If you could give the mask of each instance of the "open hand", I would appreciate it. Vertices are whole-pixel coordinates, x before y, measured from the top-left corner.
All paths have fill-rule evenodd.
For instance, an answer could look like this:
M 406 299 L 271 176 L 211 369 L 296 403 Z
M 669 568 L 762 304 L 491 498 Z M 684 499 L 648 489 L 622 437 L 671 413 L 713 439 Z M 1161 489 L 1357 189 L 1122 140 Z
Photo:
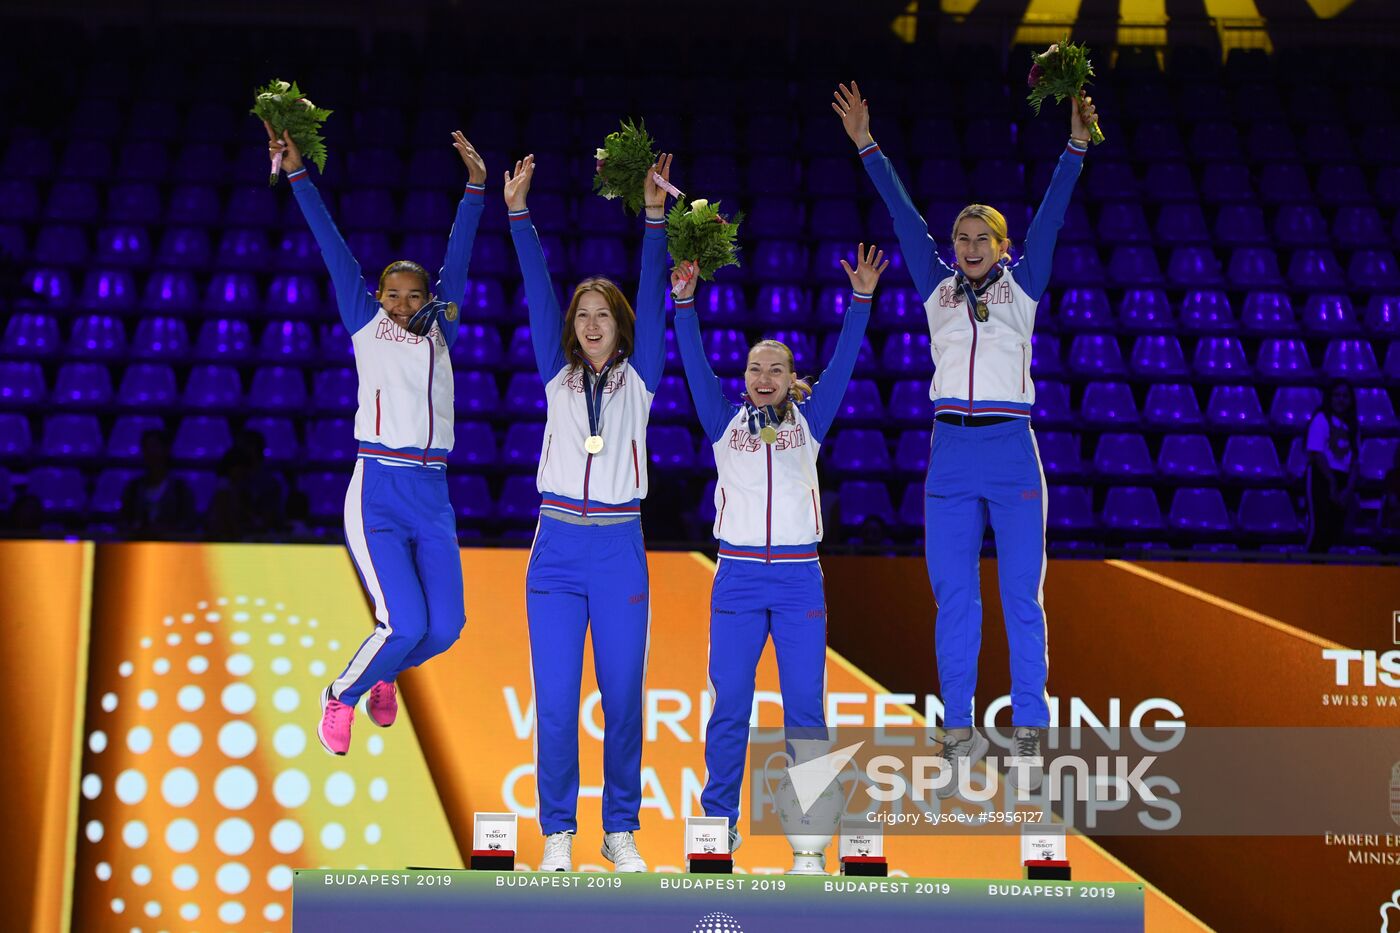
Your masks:
M 845 131 L 858 148 L 863 148 L 874 142 L 870 132 L 870 122 L 868 102 L 862 98 L 857 82 L 852 81 L 850 85 L 840 84 L 834 94 L 833 109 L 841 119 Z
M 516 163 L 514 173 L 508 170 L 504 174 L 504 195 L 508 210 L 517 211 L 525 209 L 527 196 L 530 188 L 535 168 L 534 158 L 531 154 Z
M 858 245 L 857 266 L 853 269 L 846 259 L 841 259 L 841 265 L 851 281 L 853 290 L 865 294 L 872 294 L 881 275 L 889 265 L 889 260 L 885 258 L 882 250 L 878 251 L 873 244 L 867 249 L 864 243 Z
M 649 213 L 654 210 L 664 211 L 666 198 L 669 193 L 657 183 L 652 177 L 654 173 L 669 182 L 672 159 L 672 154 L 662 153 L 647 172 L 644 181 L 644 192 L 645 206 Z
M 268 138 L 270 156 L 282 153 L 281 168 L 289 174 L 299 170 L 303 167 L 303 161 L 299 148 L 285 130 L 279 139 L 268 121 L 263 120 Z
M 467 168 L 470 183 L 477 185 L 484 184 L 486 177 L 486 168 L 483 157 L 479 153 L 466 138 L 461 131 L 454 131 L 452 135 L 454 147 L 458 152 Z

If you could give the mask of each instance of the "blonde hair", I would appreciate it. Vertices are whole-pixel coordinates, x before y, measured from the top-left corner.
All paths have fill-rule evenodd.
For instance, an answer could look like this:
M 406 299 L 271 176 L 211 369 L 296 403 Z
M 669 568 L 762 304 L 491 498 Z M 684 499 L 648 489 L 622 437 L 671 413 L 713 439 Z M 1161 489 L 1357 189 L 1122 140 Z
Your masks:
M 586 293 L 595 292 L 604 298 L 616 322 L 617 342 L 616 351 L 625 357 L 630 356 L 633 349 L 636 316 L 632 307 L 617 285 L 605 277 L 598 276 L 584 279 L 576 287 L 565 314 L 565 324 L 561 337 L 565 359 L 571 369 L 579 365 L 582 358 L 582 352 L 575 325 L 575 320 L 581 298 Z
M 995 208 L 988 205 L 974 203 L 963 208 L 955 220 L 952 229 L 952 239 L 956 240 L 958 225 L 965 219 L 976 219 L 984 222 L 996 238 L 1004 255 L 1009 250 L 1011 243 L 1008 233 L 1008 228 L 1005 216 Z
M 766 348 L 778 350 L 786 355 L 790 370 L 794 375 L 794 380 L 788 391 L 788 401 L 799 404 L 812 394 L 812 387 L 810 383 L 796 376 L 795 357 L 792 350 L 783 342 L 773 339 L 763 339 L 754 344 L 750 349 L 749 354 L 761 348 Z M 786 419 L 786 408 L 783 413 Z

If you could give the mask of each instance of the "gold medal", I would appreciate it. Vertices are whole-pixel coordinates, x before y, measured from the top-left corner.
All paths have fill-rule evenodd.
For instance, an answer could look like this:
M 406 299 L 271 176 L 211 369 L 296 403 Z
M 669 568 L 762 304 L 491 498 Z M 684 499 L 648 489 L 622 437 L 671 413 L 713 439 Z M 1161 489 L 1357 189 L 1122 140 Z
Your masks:
M 978 322 L 987 322 L 989 319 L 989 309 L 986 301 L 979 301 L 976 306 L 975 311 L 975 317 Z
M 601 452 L 604 447 L 604 439 L 599 435 L 591 435 L 586 440 L 584 446 L 588 454 L 595 455 Z
M 764 443 L 770 445 L 774 444 L 778 438 L 778 432 L 776 428 L 771 425 L 765 425 L 759 432 L 759 436 Z
M 459 309 L 457 304 L 453 302 L 448 302 L 445 309 L 444 315 L 447 321 L 451 322 L 457 320 L 459 313 Z

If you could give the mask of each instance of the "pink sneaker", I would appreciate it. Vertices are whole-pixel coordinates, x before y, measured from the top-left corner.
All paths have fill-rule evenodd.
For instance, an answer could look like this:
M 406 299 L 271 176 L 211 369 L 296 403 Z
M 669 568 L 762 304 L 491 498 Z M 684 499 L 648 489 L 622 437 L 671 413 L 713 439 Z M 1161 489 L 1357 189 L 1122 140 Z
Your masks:
M 353 706 L 346 705 L 330 696 L 330 690 L 328 686 L 321 696 L 323 714 L 317 730 L 318 738 L 327 751 L 335 755 L 342 756 L 346 754 L 350 746 L 351 730 L 355 711 Z
M 372 687 L 366 706 L 368 715 L 375 724 L 381 727 L 389 727 L 395 722 L 398 709 L 396 686 L 395 682 L 388 682 L 380 681 Z

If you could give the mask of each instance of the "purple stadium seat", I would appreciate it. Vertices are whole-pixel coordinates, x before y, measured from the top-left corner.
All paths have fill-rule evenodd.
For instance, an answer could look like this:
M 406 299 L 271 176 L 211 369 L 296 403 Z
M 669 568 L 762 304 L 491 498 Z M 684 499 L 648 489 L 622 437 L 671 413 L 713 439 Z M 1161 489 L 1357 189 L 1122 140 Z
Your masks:
M 124 270 L 92 270 L 85 276 L 83 288 L 75 305 L 80 309 L 119 312 L 128 311 L 134 307 L 136 302 L 135 287 L 130 273 Z
M 90 414 L 56 414 L 45 417 L 39 448 L 41 456 L 53 459 L 80 459 L 98 456 L 103 451 L 103 440 L 97 417 Z
M 389 191 L 382 189 L 359 189 L 347 191 L 341 198 L 340 212 L 345 230 L 383 230 L 395 226 L 399 213 L 399 209 Z M 549 201 L 542 194 L 535 198 L 543 203 Z M 532 199 L 532 217 L 536 206 Z
M 621 235 L 630 232 L 632 224 L 627 213 L 602 198 L 592 197 L 582 199 L 578 206 L 578 221 L 580 228 L 590 234 Z M 406 209 L 412 204 L 416 204 L 421 200 L 424 207 L 442 204 L 442 199 L 435 191 L 411 192 L 406 202 Z M 415 218 L 421 225 L 414 229 L 447 230 L 451 223 L 450 204 L 448 215 L 445 219 L 434 218 L 431 224 L 425 221 L 432 215 L 424 210 L 422 218 Z
M 150 312 L 173 314 L 183 314 L 195 312 L 198 304 L 196 285 L 192 275 L 187 271 L 153 272 L 148 278 L 142 301 L 143 309 Z
M 1273 440 L 1266 435 L 1233 435 L 1226 440 L 1221 466 L 1222 475 L 1230 479 L 1255 482 L 1282 482 L 1284 478 L 1283 470 Z
M 1036 433 L 1036 446 L 1044 472 L 1055 477 L 1077 476 L 1085 471 L 1081 453 L 1081 441 L 1079 435 L 1073 433 L 1054 431 L 1044 431 Z
M 1298 534 L 1302 529 L 1291 498 L 1287 492 L 1276 489 L 1250 489 L 1243 492 L 1240 499 L 1238 519 L 1240 530 L 1248 534 L 1275 536 L 1289 536 Z
M 1206 289 L 1189 291 L 1184 296 L 1179 316 L 1180 323 L 1185 331 L 1195 334 L 1224 334 L 1234 332 L 1236 324 L 1227 293 L 1217 290 Z
M 0 182 L 0 220 L 30 222 L 38 218 L 40 211 L 40 200 L 34 182 L 28 179 L 7 178 Z
M 477 521 L 489 519 L 493 510 L 493 506 L 486 478 L 478 475 L 454 475 L 448 477 L 449 499 L 459 520 Z
M 705 180 L 705 184 L 721 191 L 734 192 L 739 190 L 741 184 L 736 160 L 732 154 L 719 154 L 708 153 L 694 157 L 692 170 L 695 178 Z
M 87 235 L 81 227 L 65 224 L 44 226 L 40 230 L 35 241 L 33 257 L 36 262 L 54 266 L 69 266 L 82 264 L 87 261 L 90 253 Z
M 1173 428 L 1199 425 L 1203 423 L 1203 416 L 1194 392 L 1190 385 L 1178 383 L 1157 383 L 1149 387 L 1145 401 L 1143 413 L 1145 422 L 1150 425 Z
M 74 180 L 70 181 L 59 180 L 55 183 L 50 191 L 44 214 L 46 219 L 54 221 L 76 223 L 91 223 L 97 221 L 99 212 L 97 190 L 91 182 Z M 32 219 L 28 217 L 14 217 L 13 219 Z
M 459 329 L 458 336 L 451 349 L 451 358 L 455 366 L 483 369 L 490 369 L 502 366 L 505 358 L 504 350 L 499 329 L 493 324 L 464 324 Z
M 1300 164 L 1287 162 L 1272 162 L 1263 166 L 1259 179 L 1261 200 L 1266 204 L 1278 204 L 1308 202 L 1312 199 L 1311 187 L 1306 173 Z
M 45 467 L 31 470 L 28 479 L 29 492 L 38 498 L 46 513 L 71 514 L 80 512 L 85 508 L 88 498 L 85 480 L 81 471 L 72 467 Z
M 805 289 L 795 285 L 766 285 L 760 288 L 754 305 L 750 310 L 754 320 L 766 327 L 792 327 L 805 325 L 811 317 L 811 296 Z
M 149 431 L 163 431 L 165 427 L 163 420 L 159 417 L 146 415 L 122 415 L 116 419 L 108 439 L 106 453 L 107 459 L 121 461 L 136 461 L 141 459 L 141 438 Z
M 15 459 L 27 456 L 32 446 L 32 434 L 29 419 L 25 414 L 8 412 L 0 414 L 0 458 Z
M 1265 226 L 1262 208 L 1252 204 L 1223 204 L 1217 213 L 1214 228 L 1214 240 L 1221 245 L 1232 247 L 1266 245 L 1270 242 L 1270 236 Z
M 1250 369 L 1242 346 L 1237 338 L 1226 336 L 1204 336 L 1198 341 L 1193 358 L 1193 369 L 1203 377 L 1214 380 L 1242 378 Z
M 1105 497 L 1102 518 L 1104 526 L 1112 530 L 1124 532 L 1159 530 L 1164 527 L 1161 511 L 1154 491 L 1146 487 L 1123 486 L 1110 488 Z
M 511 376 L 505 395 L 505 413 L 514 417 L 544 419 L 546 413 L 544 391 L 538 374 L 518 372 Z
M 1147 200 L 1155 202 L 1179 202 L 1198 203 L 1199 197 L 1189 166 L 1181 162 L 1170 162 L 1154 161 L 1147 165 L 1143 183 L 1143 193 Z
M 706 331 L 703 336 L 707 357 L 713 369 L 719 374 L 730 375 L 741 373 L 746 364 L 749 347 L 743 333 L 739 330 L 715 328 Z
M 339 411 L 352 410 L 357 406 L 358 390 L 358 379 L 354 369 L 347 367 L 337 367 L 316 371 L 313 376 L 312 391 L 310 402 L 314 409 L 320 411 Z
M 805 213 L 803 207 L 794 199 L 782 197 L 762 197 L 755 200 L 754 207 L 750 219 L 746 219 L 745 226 L 753 225 L 748 232 L 755 237 L 774 238 L 792 237 L 805 228 Z M 771 262 L 776 264 L 776 268 L 768 271 L 777 273 L 773 278 L 781 279 L 784 273 L 791 275 L 806 267 L 807 258 L 803 250 L 799 261 L 790 254 L 779 252 Z M 760 261 L 765 243 L 760 243 L 754 261 Z M 796 249 L 796 244 L 788 244 L 792 249 Z
M 48 139 L 37 135 L 16 133 L 12 135 L 3 160 L 0 164 L 0 172 L 6 178 L 45 178 L 54 170 L 55 156 L 52 145 Z
M 1037 384 L 1035 392 L 1035 400 L 1032 412 L 1034 422 L 1051 426 L 1073 424 L 1074 416 L 1070 402 L 1069 388 L 1065 383 L 1048 381 Z M 927 409 L 931 412 L 933 403 L 927 402 Z M 927 387 L 924 394 L 927 400 Z
M 657 425 L 648 429 L 647 446 L 647 453 L 651 468 L 664 471 L 691 469 L 696 463 L 695 451 L 690 432 L 686 427 L 673 425 L 669 426 Z
M 1218 284 L 1222 283 L 1221 266 L 1213 251 L 1207 247 L 1197 246 L 1178 246 L 1173 250 L 1168 263 L 1167 276 L 1168 285 L 1174 287 L 1188 287 Z
M 264 328 L 259 340 L 258 357 L 264 361 L 298 364 L 310 363 L 316 356 L 315 337 L 310 325 L 303 321 L 278 321 L 269 324 Z
M 270 250 L 266 234 L 262 230 L 244 229 L 230 229 L 223 234 L 215 258 L 215 267 L 221 270 L 260 271 L 267 268 Z
M 219 223 L 222 208 L 217 191 L 213 187 L 202 185 L 183 185 L 176 188 L 172 194 L 166 217 L 167 222 L 174 225 L 200 227 Z
M 184 269 L 203 269 L 211 263 L 211 253 L 208 235 L 203 229 L 188 227 L 171 227 L 163 234 L 156 255 L 156 262 L 162 266 Z
M 1151 243 L 1152 237 L 1141 204 L 1134 202 L 1110 202 L 1101 205 L 1097 230 L 1098 236 L 1103 240 L 1114 243 Z
M 1168 203 L 1162 207 L 1155 225 L 1155 233 L 1157 241 L 1170 245 L 1205 244 L 1210 242 L 1211 237 L 1199 204 L 1194 202 Z
M 308 461 L 320 463 L 351 463 L 355 460 L 358 449 L 358 443 L 355 438 L 352 420 L 345 418 L 324 418 L 308 420 L 306 428 L 305 456 Z
M 281 464 L 290 463 L 298 459 L 301 453 L 301 446 L 291 419 L 283 417 L 259 417 L 248 419 L 244 428 L 262 434 L 264 441 L 264 454 L 268 461 Z
M 204 360 L 242 361 L 251 355 L 252 345 L 251 332 L 246 321 L 215 318 L 205 321 L 200 330 L 194 348 L 194 358 Z
M 1254 385 L 1222 385 L 1212 389 L 1206 410 L 1206 421 L 1213 426 L 1238 429 L 1266 427 L 1266 422 Z
M 1364 317 L 1365 329 L 1374 335 L 1395 337 L 1400 335 L 1400 295 L 1373 295 L 1368 301 Z
M 1219 472 L 1209 440 L 1206 436 L 1198 434 L 1168 434 L 1163 439 L 1158 458 L 1157 468 L 1163 477 L 1178 479 L 1196 479 L 1217 477 Z
M 1056 249 L 1052 263 L 1052 284 L 1059 286 L 1077 286 L 1102 285 L 1105 281 L 1105 274 L 1096 249 L 1089 245 L 1065 244 Z
M 888 472 L 891 468 L 891 461 L 883 433 L 879 430 L 853 429 L 848 428 L 837 432 L 829 441 L 831 449 L 827 462 L 830 468 L 840 473 L 865 475 Z
M 1247 141 L 1247 149 L 1252 160 L 1263 162 L 1288 162 L 1296 160 L 1299 156 L 1295 138 L 1287 125 L 1280 122 L 1260 122 L 1253 125 L 1250 129 Z
M 919 332 L 890 333 L 884 344 L 881 356 L 881 366 L 883 372 L 901 376 L 932 376 L 934 367 L 931 354 L 930 338 L 926 332 Z M 830 359 L 830 352 L 823 352 L 823 359 Z M 834 347 L 824 347 L 824 351 L 830 351 Z M 829 344 L 834 335 L 828 335 Z
M 342 470 L 326 472 L 310 472 L 300 474 L 297 481 L 298 487 L 307 499 L 309 515 L 314 519 L 331 520 L 343 517 L 345 496 L 351 475 L 350 471 Z
M 1246 288 L 1263 288 L 1276 287 L 1283 284 L 1283 278 L 1279 271 L 1278 260 L 1273 250 L 1267 247 L 1239 247 L 1232 253 L 1228 268 L 1228 278 L 1234 286 Z
M 1061 341 L 1058 337 L 1050 334 L 1034 333 L 1032 337 L 1032 355 L 1030 371 L 1033 376 L 1038 379 L 1044 376 L 1060 377 L 1067 371 L 1062 361 Z
M 788 282 L 802 276 L 808 265 L 807 251 L 800 244 L 790 241 L 765 240 L 757 245 L 752 255 L 750 270 L 760 282 Z
M 863 191 L 864 173 L 859 171 L 852 160 L 845 157 L 819 157 L 811 159 L 808 163 L 804 181 L 806 192 L 815 197 L 830 197 L 834 196 L 853 197 Z M 813 224 L 816 229 L 830 229 L 832 228 Z M 815 222 L 816 213 L 812 215 Z
M 825 189 L 817 189 L 812 193 L 817 200 L 812 201 L 808 224 L 810 229 L 826 231 L 850 231 L 859 230 L 863 227 L 855 198 L 836 198 L 825 196 Z M 846 164 L 848 160 L 842 159 L 839 164 Z M 809 191 L 811 175 L 809 171 Z
M 510 317 L 509 308 L 500 282 L 487 279 L 475 279 L 468 282 L 466 294 L 462 306 L 462 314 L 463 320 L 472 322 L 501 321 Z
M 1134 374 L 1158 378 L 1187 376 L 1189 372 L 1180 343 L 1174 335 L 1145 335 L 1137 338 L 1134 343 L 1131 355 L 1131 367 Z
M 1392 381 L 1400 380 L 1400 340 L 1391 341 L 1387 349 L 1383 367 L 1383 373 L 1386 379 Z
M 227 420 L 220 416 L 205 416 L 201 415 L 182 418 L 177 428 L 171 447 L 171 456 L 178 461 L 209 462 L 220 460 L 232 446 L 232 435 Z
M 1163 282 L 1163 276 L 1154 251 L 1150 247 L 1118 246 L 1113 249 L 1108 266 L 1108 277 L 1110 284 L 1127 287 L 1139 287 L 1160 286 Z
M 1296 332 L 1298 328 L 1295 313 L 1288 295 L 1282 292 L 1252 292 L 1247 295 L 1241 316 L 1241 325 L 1246 333 L 1258 335 L 1282 335 Z
M 1341 246 L 1351 248 L 1364 248 L 1385 240 L 1386 234 L 1380 215 L 1374 206 L 1368 204 L 1359 206 L 1344 206 L 1339 208 L 1334 217 L 1332 227 L 1332 237 Z
M 1394 254 L 1388 250 L 1372 250 L 1368 249 L 1354 252 L 1348 264 L 1347 281 L 1352 287 L 1368 290 L 1393 290 L 1400 286 L 1400 274 Z
M 703 288 L 698 289 L 696 299 L 697 313 L 706 326 L 722 325 L 728 326 L 740 325 L 744 323 L 748 315 L 744 293 L 742 289 L 732 284 L 724 283 L 706 283 Z M 767 292 L 767 288 L 760 290 L 760 296 Z
M 842 240 L 826 240 L 819 242 L 811 257 L 811 267 L 805 280 L 828 284 L 850 283 L 840 263 L 843 258 L 853 265 L 857 262 L 855 255 L 856 245 Z
M 792 351 L 795 360 L 796 372 L 800 375 L 816 376 L 818 372 L 816 368 L 818 363 L 816 342 L 809 332 L 785 329 L 768 332 L 767 337 L 784 344 Z
M 138 363 L 127 366 L 118 389 L 117 400 L 121 406 L 131 408 L 163 408 L 175 404 L 178 397 L 174 372 L 170 366 L 162 363 Z
M 175 157 L 172 178 L 177 182 L 217 184 L 229 176 L 230 169 L 223 145 L 211 142 L 193 142 L 180 147 Z M 145 180 L 161 181 L 159 174 L 144 175 Z M 156 171 L 164 171 L 158 166 Z
M 264 410 L 297 411 L 304 409 L 308 402 L 304 375 L 299 367 L 274 365 L 258 367 L 253 375 L 246 402 L 251 407 Z
M 25 407 L 36 406 L 46 398 L 48 390 L 40 364 L 32 361 L 21 362 L 0 362 L 0 403 L 8 407 Z
M 1080 415 L 1089 423 L 1106 426 L 1136 424 L 1138 420 L 1138 411 L 1131 389 L 1125 382 L 1091 382 L 1085 388 L 1080 407 Z
M 512 336 L 505 353 L 505 359 L 506 365 L 515 370 L 532 370 L 536 365 L 533 343 L 531 337 L 529 325 L 520 325 L 514 329 Z
M 1288 280 L 1296 288 L 1308 290 L 1338 290 L 1346 287 L 1341 267 L 1335 256 L 1329 249 L 1296 249 L 1289 263 Z
M 918 330 L 926 327 L 926 310 L 917 292 L 907 287 L 895 286 L 877 291 L 871 325 L 878 330 L 900 331 L 905 330 Z M 837 288 L 832 291 L 839 295 L 843 313 L 850 294 L 849 288 Z M 829 305 L 825 302 L 820 302 L 817 317 L 820 323 L 829 323 L 823 312 Z
M 495 379 L 491 374 L 470 370 L 454 370 L 455 411 L 460 414 L 468 414 L 478 416 L 493 414 L 500 406 L 500 398 Z M 534 377 L 538 383 L 537 373 Z M 540 395 L 542 401 L 542 389 Z
M 113 518 L 121 511 L 125 489 L 130 482 L 141 475 L 141 471 L 129 468 L 107 468 L 99 473 L 94 483 L 93 493 L 88 506 L 89 511 L 105 518 Z
M 455 153 L 424 147 L 419 147 L 410 154 L 404 179 L 410 187 L 425 187 L 431 189 L 441 197 L 441 192 L 449 190 L 462 182 L 462 167 Z M 503 140 L 496 145 L 504 144 Z
M 1351 301 L 1345 294 L 1314 294 L 1309 297 L 1304 306 L 1302 316 L 1304 329 L 1311 334 L 1322 335 L 1350 335 L 1358 332 L 1359 326 Z
M 1366 438 L 1361 441 L 1359 456 L 1359 472 L 1362 480 L 1373 483 L 1381 482 L 1395 463 L 1397 449 L 1400 449 L 1400 439 L 1392 438 Z
M 888 489 L 883 482 L 876 482 L 849 480 L 841 483 L 838 492 L 839 510 L 841 525 L 848 528 L 860 527 L 869 518 L 879 518 L 888 526 L 896 525 L 896 518 Z
M 1204 199 L 1208 202 L 1221 204 L 1242 203 L 1252 203 L 1255 199 L 1254 189 L 1248 168 L 1242 164 L 1219 162 L 1211 162 L 1204 167 L 1201 188 Z
M 895 382 L 891 390 L 888 413 L 891 418 L 901 423 L 926 425 L 932 420 L 933 408 L 929 395 L 928 380 L 912 380 L 906 379 Z M 1040 393 L 1045 391 L 1042 385 Z
M 694 415 L 693 407 L 689 391 L 682 376 L 666 375 L 660 381 L 652 406 L 653 417 L 659 421 L 689 421 Z
M 62 365 L 58 372 L 49 402 L 55 406 L 84 408 L 105 406 L 111 402 L 113 394 L 111 379 L 106 365 L 99 363 L 70 362 Z
M 1083 243 L 1093 241 L 1095 234 L 1089 221 L 1087 212 L 1083 204 L 1076 202 L 1071 202 L 1066 209 L 1065 220 L 1058 237 L 1058 243 Z
M 975 163 L 970 179 L 970 193 L 974 198 L 984 202 L 1000 203 L 1009 200 L 1025 199 L 1026 195 L 1025 167 L 1022 162 L 993 158 L 987 159 L 979 158 Z M 1105 197 L 1131 197 L 1132 191 L 1118 193 L 1114 186 L 1104 186 Z M 1131 182 L 1132 177 L 1130 171 L 1125 178 Z M 1091 188 L 1093 179 L 1101 176 L 1091 176 Z
M 20 294 L 27 297 L 32 295 L 34 299 L 25 301 L 25 305 L 36 305 L 57 309 L 68 307 L 73 299 L 73 286 L 67 270 L 55 268 L 38 268 L 26 271 L 22 277 Z
M 5 355 L 18 358 L 48 357 L 58 353 L 62 346 L 57 320 L 51 315 L 36 313 L 22 312 L 11 316 L 5 327 L 2 350 Z
M 1123 478 L 1153 477 L 1155 470 L 1144 436 L 1137 433 L 1105 433 L 1100 436 L 1093 459 L 1094 471 L 1101 476 Z
M 1312 378 L 1314 373 L 1305 342 L 1296 338 L 1269 338 L 1262 341 L 1256 359 L 1257 371 L 1262 378 L 1287 381 L 1306 381 Z
M 1397 419 L 1396 413 L 1386 389 L 1382 388 L 1355 388 L 1355 400 L 1358 424 L 1362 432 L 1390 432 L 1400 428 L 1400 423 Z
M 1168 516 L 1168 523 L 1173 530 L 1196 533 L 1222 533 L 1232 530 L 1232 522 L 1220 490 L 1216 488 L 1179 488 L 1174 493 Z
M 231 366 L 215 364 L 192 366 L 183 397 L 183 403 L 187 408 L 196 409 L 233 408 L 239 405 L 242 399 L 242 385 L 237 370 Z
M 1086 193 L 1094 201 L 1114 200 L 1135 200 L 1139 195 L 1139 185 L 1130 165 L 1124 162 L 1105 161 L 1094 164 L 1095 172 L 1088 173 Z
M 252 314 L 258 310 L 260 305 L 255 280 L 250 273 L 227 272 L 213 275 L 205 292 L 204 307 L 208 312 L 238 316 Z
M 753 195 L 789 195 L 801 190 L 802 168 L 801 163 L 789 155 L 770 152 L 763 154 L 752 154 L 747 167 L 743 172 L 743 179 L 746 190 Z
M 1270 423 L 1277 427 L 1295 431 L 1303 430 L 1322 403 L 1322 393 L 1319 388 L 1308 386 L 1282 386 L 1276 390 L 1270 405 L 1269 416 Z
M 894 460 L 894 468 L 900 472 L 922 475 L 927 473 L 930 450 L 930 435 L 927 429 L 908 429 L 900 433 L 897 439 Z
M 1319 167 L 1317 195 L 1321 202 L 1328 205 L 1361 205 L 1373 203 L 1364 175 L 1357 165 L 1340 164 L 1334 161 Z M 1337 159 L 1335 153 L 1332 158 Z
M 0 256 L 6 256 L 10 262 L 19 262 L 27 259 L 29 255 L 27 234 L 23 225 L 8 223 L 0 223 Z
M 1114 317 L 1106 294 L 1102 288 L 1067 288 L 1061 294 L 1056 317 L 1058 324 L 1066 330 L 1111 331 L 1114 327 Z
M 482 421 L 457 421 L 454 426 L 454 445 L 448 459 L 451 466 L 479 468 L 495 466 L 498 459 L 498 451 L 496 435 L 490 424 Z
M 1126 289 L 1118 307 L 1118 326 L 1128 333 L 1144 333 L 1169 332 L 1175 329 L 1172 307 L 1165 293 L 1158 289 Z
M 1376 357 L 1369 341 L 1355 338 L 1338 338 L 1330 341 L 1325 351 L 1322 366 L 1323 373 L 1330 379 L 1342 379 L 1350 381 L 1369 381 L 1377 378 L 1380 373 Z
M 1050 486 L 1048 490 L 1049 501 L 1047 506 L 1048 518 L 1047 522 L 1050 527 L 1063 530 L 1085 530 L 1097 527 L 1092 507 L 1092 489 L 1081 486 Z
M 159 190 L 155 184 L 148 182 L 130 182 L 117 185 L 108 190 L 105 217 L 110 222 L 126 224 L 154 224 L 160 222 L 162 214 Z
M 1097 334 L 1082 334 L 1075 337 L 1070 348 L 1068 364 L 1070 372 L 1083 376 L 1121 375 L 1127 372 L 1116 337 Z
M 577 243 L 572 269 L 580 276 L 602 275 L 617 280 L 624 279 L 632 265 L 628 255 L 626 246 L 621 238 L 601 235 L 591 235 Z
M 182 360 L 189 357 L 191 346 L 185 323 L 180 319 L 164 317 L 146 317 L 138 322 L 130 347 L 132 358 L 147 360 Z
M 503 521 L 520 523 L 533 522 L 538 518 L 541 497 L 536 487 L 535 477 L 528 475 L 507 476 L 503 485 L 501 494 L 496 506 L 496 515 Z

